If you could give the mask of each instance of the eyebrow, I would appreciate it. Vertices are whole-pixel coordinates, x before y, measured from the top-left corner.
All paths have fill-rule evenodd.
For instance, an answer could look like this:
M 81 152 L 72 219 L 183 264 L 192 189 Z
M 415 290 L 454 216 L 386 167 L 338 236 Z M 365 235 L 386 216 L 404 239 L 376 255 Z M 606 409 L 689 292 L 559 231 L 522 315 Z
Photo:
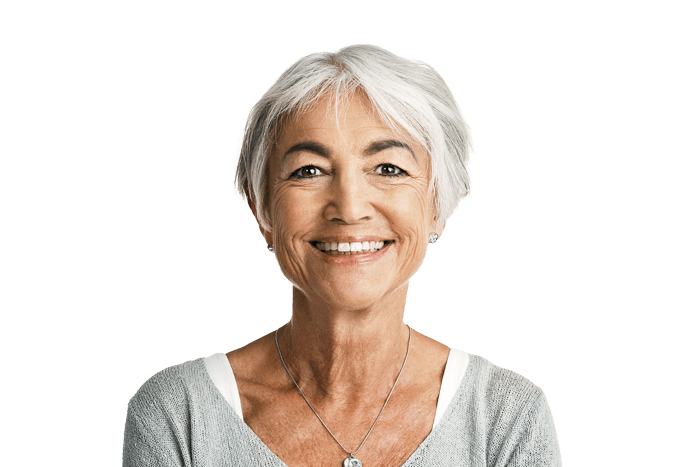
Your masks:
M 290 154 L 295 152 L 306 151 L 314 153 L 327 158 L 330 157 L 330 149 L 322 144 L 312 141 L 306 141 L 294 145 L 291 147 L 283 154 L 282 159 L 286 158 Z
M 411 147 L 407 144 L 398 140 L 388 139 L 390 140 L 383 140 L 375 141 L 365 148 L 363 152 L 363 156 L 370 156 L 378 153 L 386 149 L 393 148 L 393 147 L 407 149 L 415 160 L 415 155 Z M 323 157 L 329 158 L 331 151 L 328 147 L 320 143 L 313 141 L 306 141 L 296 144 L 291 147 L 283 154 L 282 159 L 286 158 L 290 154 L 296 152 L 306 151 L 317 154 Z
M 376 141 L 372 143 L 363 151 L 363 155 L 368 156 L 373 155 L 383 150 L 395 147 L 405 149 L 409 151 L 415 160 L 415 155 L 411 147 L 407 144 L 401 141 L 395 140 L 389 140 L 384 140 Z

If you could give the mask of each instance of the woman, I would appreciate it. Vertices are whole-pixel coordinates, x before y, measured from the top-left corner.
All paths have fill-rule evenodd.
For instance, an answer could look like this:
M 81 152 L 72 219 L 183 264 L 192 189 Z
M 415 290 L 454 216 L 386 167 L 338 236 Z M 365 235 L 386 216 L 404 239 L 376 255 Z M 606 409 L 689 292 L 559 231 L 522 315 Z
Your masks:
M 284 274 L 293 284 L 292 318 L 285 326 L 240 349 L 168 368 L 148 380 L 129 403 L 124 449 L 124 466 L 310 466 L 314 465 L 372 466 L 550 466 L 561 465 L 554 427 L 543 392 L 524 378 L 478 357 L 447 347 L 409 328 L 402 320 L 409 280 L 421 264 L 429 245 L 440 237 L 445 221 L 468 191 L 466 127 L 451 93 L 437 73 L 426 65 L 408 61 L 374 46 L 352 46 L 333 54 L 315 54 L 302 59 L 284 73 L 250 113 L 236 179 L 254 214 L 270 251 L 274 252 Z

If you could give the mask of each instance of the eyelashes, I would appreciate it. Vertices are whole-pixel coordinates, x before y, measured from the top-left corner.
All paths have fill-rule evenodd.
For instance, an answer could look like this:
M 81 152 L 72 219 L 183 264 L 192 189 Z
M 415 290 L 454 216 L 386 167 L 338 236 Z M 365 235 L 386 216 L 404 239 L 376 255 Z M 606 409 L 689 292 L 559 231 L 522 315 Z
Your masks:
M 296 170 L 291 174 L 289 178 L 296 179 L 307 179 L 316 177 L 322 174 L 321 169 L 315 166 L 311 165 L 307 165 Z
M 375 169 L 375 173 L 382 176 L 391 177 L 399 177 L 407 175 L 406 171 L 392 164 L 385 163 L 383 164 L 379 164 Z
M 387 177 L 391 178 L 396 177 L 402 177 L 408 175 L 406 171 L 395 165 L 387 163 L 383 163 L 378 165 L 374 168 L 372 173 L 383 177 Z M 294 171 L 290 174 L 289 179 L 312 179 L 324 174 L 324 171 L 318 167 L 313 165 L 306 165 Z

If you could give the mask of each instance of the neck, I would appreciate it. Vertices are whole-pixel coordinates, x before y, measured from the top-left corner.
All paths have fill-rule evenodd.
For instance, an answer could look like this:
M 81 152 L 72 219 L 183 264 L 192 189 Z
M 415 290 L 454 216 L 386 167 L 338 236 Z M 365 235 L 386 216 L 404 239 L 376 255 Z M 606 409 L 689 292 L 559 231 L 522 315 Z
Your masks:
M 406 355 L 409 331 L 403 320 L 406 291 L 379 304 L 359 310 L 339 310 L 313 303 L 295 288 L 292 319 L 279 332 L 279 343 L 282 354 L 292 374 L 304 392 L 312 397 L 339 399 L 385 396 L 393 385 Z

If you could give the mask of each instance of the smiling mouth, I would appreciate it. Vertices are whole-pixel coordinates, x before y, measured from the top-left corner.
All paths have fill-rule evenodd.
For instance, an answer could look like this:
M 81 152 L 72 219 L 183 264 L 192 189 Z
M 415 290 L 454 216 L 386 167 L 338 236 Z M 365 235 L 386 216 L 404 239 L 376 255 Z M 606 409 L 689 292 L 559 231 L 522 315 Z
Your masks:
M 394 241 L 386 240 L 388 241 L 354 242 L 309 242 L 317 249 L 328 255 L 350 255 L 378 251 L 390 245 Z

